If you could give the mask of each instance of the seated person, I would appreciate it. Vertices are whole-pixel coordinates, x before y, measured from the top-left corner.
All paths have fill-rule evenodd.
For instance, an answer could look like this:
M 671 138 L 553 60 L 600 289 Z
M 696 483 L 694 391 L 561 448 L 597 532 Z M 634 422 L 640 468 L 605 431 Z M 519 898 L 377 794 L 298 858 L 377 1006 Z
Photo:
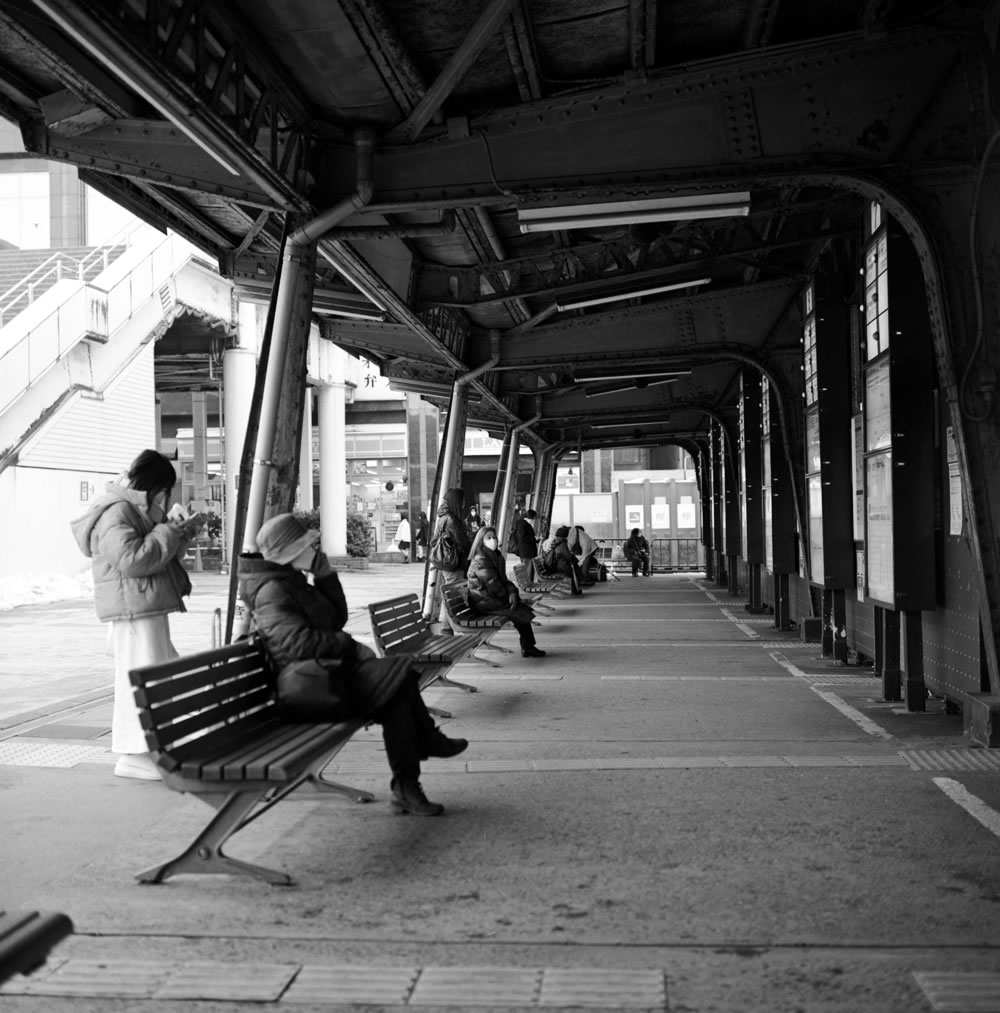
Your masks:
M 319 532 L 306 529 L 291 513 L 275 515 L 262 525 L 256 537 L 261 556 L 242 554 L 239 560 L 240 592 L 253 616 L 255 628 L 278 672 L 279 707 L 292 720 L 336 722 L 361 717 L 380 724 L 392 776 L 392 804 L 404 813 L 433 817 L 443 812 L 444 806 L 428 801 L 420 786 L 420 761 L 432 757 L 453 757 L 467 748 L 467 740 L 448 738 L 435 726 L 420 695 L 417 672 L 407 656 L 377 659 L 372 651 L 343 631 L 349 613 L 339 578 L 318 546 Z M 326 702 L 320 710 L 292 698 L 291 688 L 296 677 L 318 676 L 319 690 Z M 304 573 L 312 573 L 314 584 L 309 584 Z
M 567 543 L 572 553 L 578 557 L 582 582 L 584 586 L 595 583 L 597 579 L 596 571 L 598 566 L 596 558 L 598 545 L 585 531 L 582 525 L 577 525 L 571 530 Z M 591 573 L 592 567 L 595 572 Z
M 536 647 L 532 624 L 534 613 L 530 607 L 520 602 L 518 589 L 506 576 L 504 556 L 499 552 L 497 535 L 494 528 L 487 526 L 477 531 L 470 550 L 467 594 L 469 606 L 478 612 L 508 616 L 519 633 L 522 657 L 544 657 L 546 653 Z
M 567 539 L 569 532 L 569 528 L 565 526 L 558 527 L 554 534 L 542 544 L 542 557 L 547 573 L 565 576 L 571 581 L 572 594 L 577 595 L 582 594 L 582 582 L 579 564 L 567 545 Z
M 650 576 L 650 558 L 649 543 L 638 528 L 633 528 L 629 538 L 624 545 L 625 558 L 631 562 L 632 570 L 632 576 L 636 577 L 640 565 L 644 576 Z

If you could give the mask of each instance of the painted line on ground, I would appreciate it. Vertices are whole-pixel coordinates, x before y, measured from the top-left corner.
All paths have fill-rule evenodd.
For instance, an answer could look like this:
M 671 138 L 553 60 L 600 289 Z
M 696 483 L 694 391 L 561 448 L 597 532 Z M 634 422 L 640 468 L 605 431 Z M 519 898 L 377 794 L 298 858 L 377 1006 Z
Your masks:
M 858 710 L 852 707 L 835 694 L 823 691 L 810 683 L 810 689 L 828 704 L 832 706 L 868 734 L 878 738 L 890 740 L 894 738 L 891 734 Z M 784 668 L 797 678 L 807 682 L 812 678 L 778 652 L 771 652 L 771 656 L 777 664 Z
M 970 792 L 960 783 L 950 778 L 932 778 L 933 783 L 938 787 L 954 802 L 961 807 L 995 836 L 1000 838 L 1000 814 Z

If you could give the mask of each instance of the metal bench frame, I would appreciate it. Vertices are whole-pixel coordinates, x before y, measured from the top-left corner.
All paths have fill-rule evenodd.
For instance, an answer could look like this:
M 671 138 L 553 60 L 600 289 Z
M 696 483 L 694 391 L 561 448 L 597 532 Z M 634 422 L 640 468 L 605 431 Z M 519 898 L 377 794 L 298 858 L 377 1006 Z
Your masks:
M 0 910 L 0 984 L 17 974 L 28 975 L 45 963 L 50 951 L 63 939 L 73 933 L 74 927 L 69 917 L 62 913 L 47 913 L 35 911 L 15 912 Z
M 475 611 L 468 603 L 468 580 L 462 580 L 443 585 L 441 591 L 449 621 L 455 628 L 479 632 L 483 638 L 479 646 L 489 648 L 505 654 L 514 653 L 509 649 L 492 643 L 491 638 L 505 625 L 509 624 L 511 620 L 507 616 L 486 614 Z M 491 662 L 494 667 L 500 667 Z
M 160 664 L 130 670 L 130 677 L 148 747 L 169 789 L 192 794 L 216 809 L 214 816 L 189 847 L 172 860 L 137 874 L 140 883 L 159 883 L 179 873 L 249 875 L 275 885 L 291 885 L 293 880 L 285 873 L 233 859 L 222 852 L 227 840 L 305 783 L 320 791 L 344 794 L 358 802 L 373 801 L 373 794 L 322 778 L 323 769 L 365 723 L 362 719 L 341 723 L 291 723 L 278 714 L 275 675 L 261 647 L 247 640 Z

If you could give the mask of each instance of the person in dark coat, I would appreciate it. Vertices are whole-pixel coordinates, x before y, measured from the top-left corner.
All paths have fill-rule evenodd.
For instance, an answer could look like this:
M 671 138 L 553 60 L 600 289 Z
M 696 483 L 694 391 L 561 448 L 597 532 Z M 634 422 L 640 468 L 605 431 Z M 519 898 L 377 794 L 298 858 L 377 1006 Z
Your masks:
M 499 550 L 496 529 L 487 525 L 478 531 L 470 549 L 468 576 L 468 604 L 477 612 L 508 616 L 519 634 L 522 657 L 545 657 L 545 652 L 537 648 L 532 627 L 533 612 L 530 607 L 520 602 L 518 588 L 507 578 L 504 558 Z
M 441 586 L 465 580 L 471 539 L 462 520 L 464 493 L 461 488 L 452 488 L 447 490 L 438 508 L 432 543 L 443 534 L 449 535 L 457 545 L 460 562 L 460 566 L 454 570 L 437 570 L 437 585 Z M 442 594 L 439 618 L 443 633 L 453 632 L 448 619 L 444 599 Z
M 512 537 L 514 554 L 518 556 L 521 563 L 527 565 L 526 578 L 530 584 L 535 578 L 534 560 L 538 553 L 538 543 L 533 524 L 537 516 L 536 510 L 530 509 L 516 520 Z
M 649 543 L 638 528 L 633 528 L 629 538 L 626 542 L 623 549 L 625 557 L 631 562 L 633 578 L 637 577 L 638 570 L 641 566 L 643 575 L 648 577 L 650 573 L 650 554 Z
M 415 542 L 417 555 L 417 559 L 421 561 L 425 558 L 427 551 L 429 532 L 429 524 L 426 512 L 420 510 L 415 528 Z
M 429 817 L 443 813 L 443 806 L 428 801 L 420 786 L 420 761 L 432 757 L 452 757 L 466 749 L 467 740 L 447 738 L 434 724 L 419 693 L 418 676 L 408 656 L 377 659 L 372 651 L 343 631 L 349 615 L 343 589 L 325 554 L 317 548 L 318 531 L 306 529 L 291 513 L 274 516 L 262 525 L 256 539 L 261 556 L 243 554 L 239 561 L 240 591 L 252 614 L 255 628 L 278 672 L 279 705 L 290 718 L 308 721 L 340 721 L 361 717 L 380 723 L 391 772 L 392 805 L 403 811 Z M 323 713 L 297 711 L 294 698 L 283 699 L 283 690 L 299 672 L 316 673 L 317 665 L 327 673 L 330 701 Z M 305 577 L 307 571 L 314 578 L 312 586 Z
M 546 562 L 548 572 L 566 577 L 570 580 L 573 596 L 582 594 L 582 577 L 577 559 L 570 550 L 567 543 L 570 528 L 561 525 L 543 545 L 543 558 Z
M 475 535 L 482 527 L 484 522 L 479 514 L 478 507 L 474 504 L 469 507 L 465 520 L 465 525 L 470 544 Z

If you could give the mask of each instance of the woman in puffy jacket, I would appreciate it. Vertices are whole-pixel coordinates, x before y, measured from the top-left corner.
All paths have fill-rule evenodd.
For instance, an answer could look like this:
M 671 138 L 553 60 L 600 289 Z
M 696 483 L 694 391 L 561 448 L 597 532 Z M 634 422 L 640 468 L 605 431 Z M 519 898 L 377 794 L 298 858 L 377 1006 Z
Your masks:
M 255 539 L 262 555 L 241 555 L 239 561 L 240 592 L 253 616 L 255 628 L 278 672 L 278 701 L 286 719 L 309 721 L 341 721 L 362 717 L 381 724 L 386 753 L 392 773 L 392 804 L 405 813 L 427 816 L 440 815 L 444 806 L 428 801 L 419 784 L 421 759 L 455 756 L 467 747 L 466 739 L 449 739 L 435 726 L 420 695 L 417 674 L 409 655 L 379 658 L 343 630 L 349 614 L 342 586 L 324 553 L 317 548 L 319 532 L 306 529 L 293 514 L 278 514 L 262 525 Z M 319 700 L 314 690 L 306 700 L 294 691 L 310 682 L 319 685 Z
M 149 755 L 129 679 L 129 669 L 163 662 L 178 656 L 170 638 L 168 613 L 186 610 L 181 598 L 191 592 L 191 583 L 179 560 L 204 521 L 197 516 L 179 521 L 167 521 L 166 514 L 177 475 L 170 461 L 154 450 L 145 450 L 137 457 L 121 480 L 108 484 L 105 494 L 96 500 L 84 515 L 70 523 L 80 551 L 92 559 L 97 617 L 110 625 L 109 643 L 115 658 L 114 700 L 111 749 L 120 756 L 114 770 L 117 776 L 159 780 L 160 772 Z
M 648 577 L 650 573 L 650 555 L 649 544 L 639 528 L 633 528 L 629 538 L 624 545 L 624 557 L 631 562 L 633 579 L 637 576 L 638 571 L 641 567 L 643 575 Z
M 534 613 L 528 606 L 520 602 L 517 587 L 507 578 L 504 559 L 498 548 L 497 532 L 493 527 L 485 526 L 477 532 L 470 551 L 468 575 L 468 602 L 471 608 L 482 613 L 503 615 L 510 618 L 520 637 L 521 652 L 523 657 L 544 657 L 546 653 L 536 647 L 532 624 Z

